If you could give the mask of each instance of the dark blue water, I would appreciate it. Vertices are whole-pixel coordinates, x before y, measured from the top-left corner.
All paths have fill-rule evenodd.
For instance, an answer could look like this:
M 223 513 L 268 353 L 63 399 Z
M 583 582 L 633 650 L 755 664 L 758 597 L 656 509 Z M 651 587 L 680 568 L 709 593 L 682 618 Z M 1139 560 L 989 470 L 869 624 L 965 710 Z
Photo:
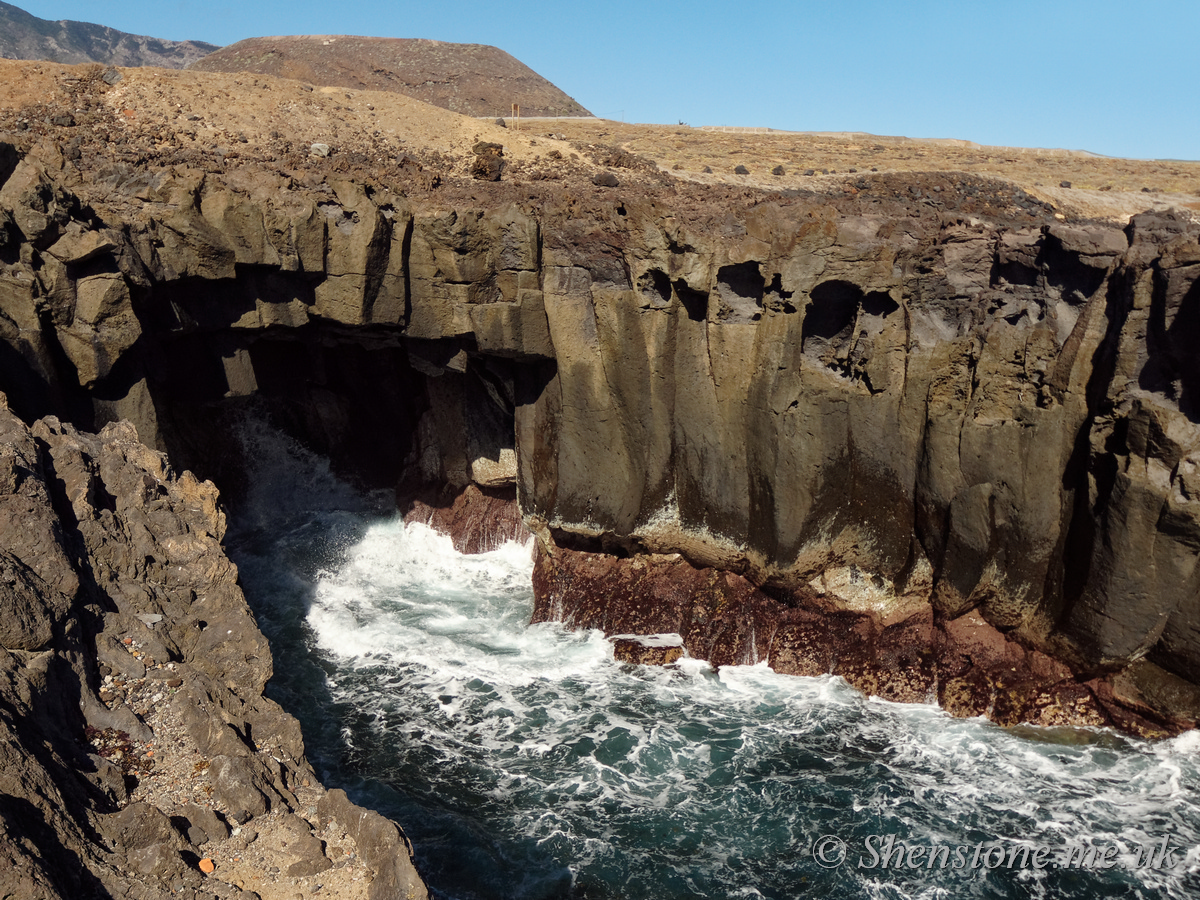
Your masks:
M 446 538 L 379 514 L 323 473 L 319 463 L 292 449 L 292 462 L 307 465 L 300 489 L 264 476 L 259 503 L 236 518 L 231 545 L 249 598 L 277 655 L 274 697 L 302 720 L 311 756 L 324 780 L 400 821 L 415 844 L 419 866 L 436 896 L 452 898 L 854 898 L 1200 898 L 1200 742 L 1194 734 L 1154 745 L 1098 730 L 1002 729 L 981 720 L 952 720 L 934 706 L 899 705 L 866 698 L 837 678 L 780 677 L 763 666 L 713 669 L 696 659 L 666 669 L 619 665 L 601 634 L 527 625 L 532 604 L 529 549 L 513 546 L 477 558 L 457 555 Z

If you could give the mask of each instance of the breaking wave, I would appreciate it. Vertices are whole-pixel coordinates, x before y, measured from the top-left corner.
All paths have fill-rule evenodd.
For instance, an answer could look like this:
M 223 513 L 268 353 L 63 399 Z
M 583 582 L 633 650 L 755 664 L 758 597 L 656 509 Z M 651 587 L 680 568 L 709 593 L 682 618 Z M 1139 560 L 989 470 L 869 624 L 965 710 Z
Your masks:
M 1200 740 L 1193 734 L 1154 744 L 1102 730 L 997 727 L 984 721 L 952 719 L 935 706 L 901 705 L 864 697 L 837 677 L 807 678 L 777 675 L 764 666 L 713 668 L 695 659 L 667 669 L 620 664 L 601 633 L 529 624 L 531 548 L 514 544 L 477 556 L 460 555 L 444 535 L 371 512 L 371 504 L 326 502 L 348 495 L 313 487 L 322 502 L 236 520 L 231 549 L 252 604 L 277 653 L 273 695 L 302 720 L 311 756 L 326 781 L 400 821 L 415 844 L 419 866 L 436 896 L 451 898 L 766 898 L 1103 897 L 1188 898 L 1200 895 Z M 321 463 L 292 447 L 289 465 L 304 465 L 314 485 Z M 1044 868 L 1031 864 L 1042 846 Z

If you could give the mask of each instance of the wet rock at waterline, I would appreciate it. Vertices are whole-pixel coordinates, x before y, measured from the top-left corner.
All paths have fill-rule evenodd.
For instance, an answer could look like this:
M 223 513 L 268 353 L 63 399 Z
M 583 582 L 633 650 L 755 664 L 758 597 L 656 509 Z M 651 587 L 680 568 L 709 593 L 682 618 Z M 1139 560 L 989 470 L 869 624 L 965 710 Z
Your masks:
M 615 659 L 626 663 L 638 665 L 669 665 L 683 658 L 685 651 L 682 640 L 676 635 L 615 635 L 611 637 Z
M 1081 678 L 1066 665 L 1003 634 L 974 610 L 949 620 L 927 602 L 867 602 L 872 580 L 863 573 L 848 573 L 848 585 L 861 585 L 860 602 L 848 609 L 819 585 L 768 594 L 735 573 L 695 566 L 676 555 L 645 554 L 628 559 L 539 543 L 534 561 L 535 622 L 560 621 L 577 628 L 597 628 L 612 636 L 616 659 L 633 663 L 660 665 L 675 663 L 684 653 L 715 666 L 768 664 L 777 673 L 807 676 L 837 675 L 868 695 L 898 702 L 936 702 L 955 716 L 984 716 L 1000 724 L 1112 726 L 1154 738 L 1190 727 L 1200 711 L 1200 693 L 1147 664 L 1130 666 L 1120 678 Z M 1179 717 L 1163 717 L 1146 702 L 1136 684 L 1139 679 L 1182 692 Z
M 424 497 L 401 502 L 401 507 L 406 521 L 425 524 L 452 538 L 455 548 L 464 553 L 479 553 L 493 550 L 510 541 L 525 543 L 531 535 L 525 526 L 518 507 L 514 488 L 482 488 L 471 483 L 448 502 L 445 492 L 429 493 Z
M 248 596 L 264 614 L 274 646 L 293 663 L 279 675 L 319 753 L 349 779 L 379 786 L 374 794 L 403 820 L 432 889 L 449 896 L 622 895 L 635 885 L 639 896 L 661 898 L 732 897 L 752 886 L 762 897 L 875 897 L 881 883 L 906 900 L 952 882 L 957 896 L 983 899 L 1036 889 L 1079 900 L 1119 889 L 1189 898 L 1189 849 L 1199 845 L 1197 733 L 1149 743 L 1097 728 L 999 726 L 978 717 L 954 719 L 930 703 L 894 703 L 861 693 L 838 676 L 791 677 L 761 665 L 712 665 L 683 653 L 682 635 L 619 632 L 607 641 L 597 630 L 529 623 L 533 600 L 529 546 L 512 543 L 480 555 L 459 554 L 448 536 L 392 515 L 354 515 L 328 505 L 329 481 L 300 474 L 314 505 L 234 541 Z M 927 869 L 872 868 L 862 840 L 870 834 L 902 836 L 912 846 L 973 847 L 1047 846 L 1057 859 L 1068 848 L 1124 845 L 1123 860 L 1151 841 L 1176 847 L 1174 868 Z M 998 677 L 1009 649 L 974 616 L 962 616 L 958 648 Z M 821 834 L 844 835 L 852 854 L 847 867 L 825 870 L 810 849 Z M 624 655 L 635 647 L 673 656 L 669 666 L 636 664 Z M 645 583 L 647 602 L 665 598 L 665 580 L 656 595 Z M 275 453 L 261 468 L 297 459 Z M 847 646 L 836 634 L 823 653 Z M 487 865 L 462 866 L 463 857 L 487 860 Z

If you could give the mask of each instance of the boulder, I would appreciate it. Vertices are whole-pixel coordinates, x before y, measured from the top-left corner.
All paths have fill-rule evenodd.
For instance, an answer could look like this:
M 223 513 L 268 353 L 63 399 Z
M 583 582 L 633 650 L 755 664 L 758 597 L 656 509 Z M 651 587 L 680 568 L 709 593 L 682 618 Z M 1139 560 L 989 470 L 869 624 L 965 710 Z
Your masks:
M 240 823 L 262 814 L 281 804 L 283 799 L 272 785 L 270 775 L 257 760 L 249 756 L 216 756 L 211 759 L 207 772 L 208 781 L 213 786 L 214 795 L 225 809 L 229 810 L 232 819 Z
M 192 845 L 198 847 L 210 842 L 216 843 L 224 840 L 230 835 L 230 829 L 221 816 L 213 809 L 193 803 L 188 803 L 179 807 L 175 815 L 171 817 L 173 823 L 187 838 Z
M 123 810 L 100 818 L 98 827 L 104 836 L 124 852 L 131 868 L 138 873 L 163 879 L 181 874 L 186 867 L 180 854 L 188 845 L 164 813 L 144 802 L 129 803 Z
M 488 181 L 500 181 L 503 168 L 503 146 L 497 143 L 480 141 L 476 143 L 472 148 L 475 158 L 471 168 L 472 177 L 479 180 Z

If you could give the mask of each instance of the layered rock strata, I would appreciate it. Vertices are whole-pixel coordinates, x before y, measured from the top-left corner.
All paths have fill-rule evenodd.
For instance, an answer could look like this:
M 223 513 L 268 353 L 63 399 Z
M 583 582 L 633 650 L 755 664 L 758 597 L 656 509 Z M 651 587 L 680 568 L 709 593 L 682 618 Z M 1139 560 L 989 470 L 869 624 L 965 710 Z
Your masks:
M 27 428 L 0 397 L 0 835 L 0 897 L 259 898 L 292 897 L 328 886 L 331 897 L 426 897 L 403 835 L 389 822 L 322 788 L 306 759 L 298 721 L 262 695 L 274 663 L 237 583 L 237 571 L 220 546 L 226 523 L 214 485 L 173 471 L 161 454 L 143 445 L 129 423 L 108 424 L 98 436 L 47 417 Z
M 47 147 L 14 160 L 0 198 L 6 217 L 4 382 L 29 385 L 30 411 L 53 405 L 86 422 L 124 415 L 180 462 L 232 481 L 241 468 L 234 442 L 218 440 L 230 411 L 253 402 L 345 467 L 382 482 L 514 491 L 541 548 L 540 608 L 583 624 L 604 624 L 597 591 L 568 589 L 577 553 L 598 554 L 698 581 L 657 557 L 677 554 L 695 569 L 721 572 L 783 628 L 821 610 L 834 633 L 850 621 L 861 637 L 842 658 L 890 652 L 889 628 L 909 631 L 899 649 L 931 661 L 903 696 L 938 696 L 961 713 L 994 711 L 1000 659 L 1061 697 L 1085 691 L 1076 722 L 1107 721 L 1152 732 L 1192 726 L 1200 706 L 1194 681 L 1200 652 L 1200 510 L 1195 497 L 1197 375 L 1188 350 L 1200 297 L 1199 231 L 1187 215 L 1143 214 L 1125 228 L 1065 220 L 1009 185 L 964 175 L 853 177 L 831 194 L 771 194 L 674 184 L 654 175 L 624 174 L 618 190 L 581 181 L 387 185 L 248 164 L 228 171 L 117 167 L 97 176 Z M 761 656 L 800 672 L 839 667 L 757 630 Z M 988 683 L 960 705 L 945 700 L 944 683 L 971 670 Z M 612 576 L 656 598 L 664 593 L 630 572 Z M 1003 702 L 1040 721 L 1042 700 Z M 678 618 L 667 604 L 650 618 L 658 631 Z M 956 660 L 982 640 L 969 666 Z

